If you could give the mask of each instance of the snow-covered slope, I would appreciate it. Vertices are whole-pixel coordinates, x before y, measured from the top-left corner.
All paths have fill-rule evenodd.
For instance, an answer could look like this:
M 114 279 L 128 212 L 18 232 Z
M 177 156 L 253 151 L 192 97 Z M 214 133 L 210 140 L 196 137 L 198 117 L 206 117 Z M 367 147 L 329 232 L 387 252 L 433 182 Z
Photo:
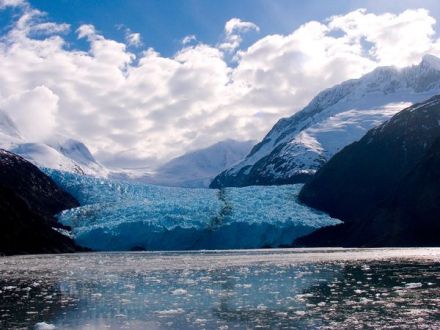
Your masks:
M 341 223 L 340 221 L 313 210 L 297 202 L 296 198 L 301 185 L 287 186 L 228 188 L 220 190 L 165 187 L 136 183 L 120 182 L 46 169 L 45 171 L 61 188 L 70 193 L 80 202 L 81 207 L 63 211 L 59 216 L 60 222 L 71 227 L 74 239 L 80 245 L 99 250 L 131 250 L 138 249 L 151 250 L 253 248 L 272 247 L 291 244 L 297 237 L 305 235 L 323 226 Z
M 272 129 L 261 142 L 257 144 L 243 161 L 217 176 L 210 187 L 241 186 L 260 184 L 279 184 L 300 182 L 312 174 L 333 155 L 345 146 L 359 139 L 370 129 L 384 122 L 397 112 L 414 103 L 422 101 L 440 93 L 440 59 L 427 54 L 419 65 L 398 69 L 391 67 L 380 67 L 359 79 L 347 81 L 320 93 L 301 111 L 288 118 L 281 119 Z
M 59 135 L 57 135 L 48 142 L 48 145 L 66 158 L 72 161 L 76 164 L 80 166 L 84 174 L 106 177 L 109 173 L 108 169 L 98 162 L 95 159 L 88 149 L 85 144 L 77 140 Z
M 194 188 L 207 188 L 214 177 L 226 169 L 232 166 L 245 158 L 256 141 L 240 141 L 229 139 L 217 143 L 205 148 L 186 153 L 169 161 L 158 168 L 154 170 L 146 168 L 136 169 L 119 169 L 112 172 L 109 177 L 116 180 L 124 180 L 164 186 Z
M 247 141 L 226 140 L 217 143 L 207 148 L 194 151 L 173 159 L 162 166 L 156 171 L 150 181 L 151 183 L 169 186 L 192 187 L 208 187 L 213 178 L 220 173 L 243 159 L 248 154 L 255 142 L 256 141 Z
M 0 110 L 0 147 L 10 151 L 21 156 L 27 160 L 40 167 L 44 167 L 97 176 L 108 176 L 108 170 L 94 159 L 90 152 L 84 144 L 79 141 L 59 135 L 53 137 L 45 143 L 28 141 L 24 138 L 9 116 Z

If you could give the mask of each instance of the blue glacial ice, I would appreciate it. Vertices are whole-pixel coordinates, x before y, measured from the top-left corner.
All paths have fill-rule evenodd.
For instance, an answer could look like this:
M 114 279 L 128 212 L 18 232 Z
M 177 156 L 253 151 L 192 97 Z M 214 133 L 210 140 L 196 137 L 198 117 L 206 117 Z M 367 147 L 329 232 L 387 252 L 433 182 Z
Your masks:
M 340 223 L 340 221 L 298 203 L 296 198 L 302 185 L 266 186 L 257 186 L 240 188 L 210 189 L 195 189 L 166 187 L 109 180 L 53 170 L 43 170 L 59 185 L 79 200 L 81 207 L 64 211 L 58 215 L 60 222 L 71 227 L 73 236 L 78 244 L 96 250 L 116 251 L 121 250 L 174 250 L 250 248 L 277 247 L 291 244 L 298 237 L 307 234 L 321 227 Z

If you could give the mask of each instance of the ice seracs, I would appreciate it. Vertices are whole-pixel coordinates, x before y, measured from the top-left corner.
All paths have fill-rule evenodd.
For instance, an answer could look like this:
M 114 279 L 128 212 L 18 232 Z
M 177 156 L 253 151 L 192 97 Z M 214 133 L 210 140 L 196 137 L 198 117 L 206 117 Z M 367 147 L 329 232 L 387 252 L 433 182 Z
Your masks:
M 277 123 L 261 142 L 256 145 L 244 160 L 222 173 L 213 180 L 210 187 L 242 186 L 260 184 L 276 184 L 302 182 L 317 170 L 333 155 L 347 145 L 359 139 L 370 129 L 382 123 L 407 106 L 427 99 L 440 92 L 440 59 L 432 55 L 426 55 L 419 65 L 399 69 L 392 67 L 380 67 L 358 79 L 350 80 L 319 93 L 306 107 L 289 118 L 283 118 Z
M 96 250 L 179 250 L 202 249 L 253 248 L 273 247 L 289 245 L 298 237 L 307 234 L 320 227 L 339 223 L 339 221 L 309 208 L 297 202 L 296 197 L 302 185 L 232 188 L 219 190 L 164 187 L 137 183 L 121 182 L 46 169 L 46 173 L 61 187 L 80 201 L 81 207 L 62 212 L 59 216 L 59 222 L 72 227 L 72 234 L 78 244 Z

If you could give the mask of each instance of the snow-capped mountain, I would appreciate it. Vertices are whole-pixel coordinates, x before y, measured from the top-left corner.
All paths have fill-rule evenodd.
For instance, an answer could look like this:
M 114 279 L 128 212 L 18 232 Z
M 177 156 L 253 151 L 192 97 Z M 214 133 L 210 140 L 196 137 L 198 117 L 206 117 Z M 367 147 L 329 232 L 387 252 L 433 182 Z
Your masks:
M 266 184 L 277 184 L 302 182 L 317 170 L 333 155 L 345 146 L 360 139 L 368 130 L 382 123 L 399 111 L 411 104 L 425 100 L 440 93 L 440 58 L 426 54 L 420 64 L 401 69 L 390 67 L 380 67 L 358 79 L 350 80 L 321 92 L 302 110 L 290 117 L 281 119 L 265 137 L 262 141 L 255 146 L 244 160 L 222 173 L 213 180 L 210 187 L 239 186 Z
M 299 200 L 308 205 L 325 212 L 344 221 L 344 226 L 323 230 L 301 242 L 321 247 L 323 243 L 335 246 L 439 246 L 440 214 L 440 111 L 440 95 L 421 103 L 416 104 L 400 112 L 381 125 L 372 129 L 360 140 L 346 147 L 329 160 L 303 188 L 300 193 Z
M 247 141 L 225 140 L 203 149 L 193 151 L 171 160 L 159 168 L 155 173 L 153 182 L 160 185 L 187 187 L 208 187 L 213 178 L 224 170 L 232 166 L 243 159 L 248 154 L 255 142 L 256 141 Z
M 150 173 L 145 174 L 145 170 L 131 171 L 125 171 L 125 173 L 116 173 L 112 174 L 112 178 L 127 179 L 152 184 L 167 186 L 200 188 L 204 187 L 208 187 L 213 178 L 221 172 L 242 160 L 248 154 L 255 142 L 256 141 L 238 141 L 230 139 L 213 144 L 208 147 L 190 152 L 169 161 Z
M 110 170 L 95 160 L 93 156 L 85 145 L 80 141 L 57 134 L 44 142 L 27 141 L 20 132 L 10 117 L 5 113 L 0 111 L 0 147 L 19 155 L 38 166 L 94 176 L 115 178 L 167 186 L 194 187 L 207 187 L 216 175 L 240 161 L 248 154 L 255 141 L 245 141 L 225 140 L 206 148 L 190 152 L 169 161 L 154 171 L 143 169 L 131 169 L 127 170 L 117 169 Z
M 40 167 L 45 167 L 83 174 L 98 176 L 108 176 L 108 170 L 94 159 L 90 152 L 82 142 L 59 135 L 55 136 L 45 143 L 28 141 L 24 138 L 10 117 L 5 113 L 0 111 L 0 148 L 3 148 L 23 157 L 27 160 Z

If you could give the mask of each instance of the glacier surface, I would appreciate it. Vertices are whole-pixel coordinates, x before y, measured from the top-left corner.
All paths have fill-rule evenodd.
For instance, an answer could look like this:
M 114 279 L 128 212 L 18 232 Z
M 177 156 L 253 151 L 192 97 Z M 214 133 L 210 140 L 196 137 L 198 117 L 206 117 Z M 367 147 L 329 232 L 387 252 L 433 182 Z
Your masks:
M 71 227 L 73 236 L 78 244 L 96 250 L 116 251 L 121 250 L 174 250 L 252 248 L 273 247 L 289 245 L 298 237 L 305 235 L 321 227 L 341 223 L 336 219 L 311 209 L 297 202 L 297 198 L 301 185 L 269 186 L 255 186 L 242 188 L 208 189 L 196 189 L 167 187 L 110 180 L 86 176 L 50 169 L 43 169 L 61 187 L 80 201 L 80 207 L 64 211 L 58 216 L 60 222 Z

